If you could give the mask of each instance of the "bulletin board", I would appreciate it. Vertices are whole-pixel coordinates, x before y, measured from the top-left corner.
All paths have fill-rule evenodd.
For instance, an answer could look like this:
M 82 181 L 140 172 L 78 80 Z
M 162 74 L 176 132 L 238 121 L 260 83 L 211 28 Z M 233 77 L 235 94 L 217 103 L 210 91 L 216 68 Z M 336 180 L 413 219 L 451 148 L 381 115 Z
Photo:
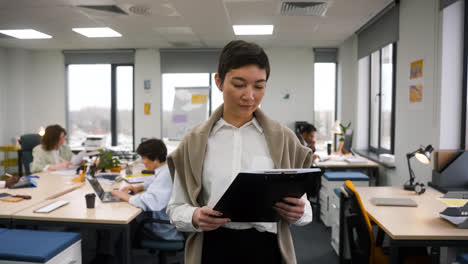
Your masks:
M 175 95 L 171 119 L 168 129 L 168 138 L 172 140 L 181 140 L 185 134 L 189 131 L 196 125 L 208 119 L 208 109 L 209 87 L 175 87 Z

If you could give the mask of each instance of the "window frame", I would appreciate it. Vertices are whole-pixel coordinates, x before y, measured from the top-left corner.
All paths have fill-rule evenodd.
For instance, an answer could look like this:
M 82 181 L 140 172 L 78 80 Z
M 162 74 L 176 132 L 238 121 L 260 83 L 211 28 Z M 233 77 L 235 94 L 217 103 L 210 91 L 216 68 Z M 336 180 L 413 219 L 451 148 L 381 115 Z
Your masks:
M 376 148 L 371 145 L 372 126 L 372 114 L 371 110 L 372 98 L 372 61 L 371 57 L 372 53 L 368 55 L 369 59 L 369 68 L 368 66 L 369 77 L 368 81 L 369 85 L 369 96 L 368 101 L 369 105 L 368 116 L 368 150 L 374 153 L 379 154 L 383 153 L 394 154 L 395 146 L 395 116 L 396 94 L 396 68 L 397 48 L 397 44 L 394 42 L 386 45 L 378 49 L 379 67 L 379 88 L 377 94 L 379 98 L 378 107 L 379 116 L 378 120 L 378 147 Z M 388 45 L 392 45 L 392 103 L 391 118 L 390 149 L 383 148 L 381 143 L 382 111 L 382 100 L 381 96 L 382 90 L 382 49 Z
M 109 64 L 111 67 L 111 113 L 110 117 L 111 139 L 111 146 L 117 146 L 118 139 L 117 126 L 117 82 L 116 80 L 117 76 L 116 72 L 118 66 L 132 66 L 132 73 L 133 77 L 132 90 L 133 97 L 132 108 L 132 139 L 133 137 L 132 151 L 135 151 L 135 67 L 134 63 L 96 63 L 99 64 Z M 69 82 L 68 78 L 69 74 L 69 65 L 76 65 L 79 63 L 73 64 L 66 64 L 65 67 L 66 95 L 66 120 L 67 132 L 70 128 L 69 109 L 68 100 L 69 102 Z
M 468 130 L 468 122 L 467 115 L 468 101 L 467 97 L 468 91 L 468 71 L 467 73 L 468 65 L 468 16 L 467 18 L 468 10 L 468 1 L 465 1 L 464 6 L 464 35 L 463 40 L 464 38 L 463 51 L 463 65 L 462 88 L 462 111 L 461 126 L 461 130 L 460 149 L 468 150 L 468 134 L 467 136 Z

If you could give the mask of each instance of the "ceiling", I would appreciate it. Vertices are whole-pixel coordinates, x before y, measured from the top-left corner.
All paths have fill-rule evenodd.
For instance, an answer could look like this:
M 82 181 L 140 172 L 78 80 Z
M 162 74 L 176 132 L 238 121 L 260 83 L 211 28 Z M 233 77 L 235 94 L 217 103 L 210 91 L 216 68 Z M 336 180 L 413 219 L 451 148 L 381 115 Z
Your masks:
M 286 16 L 278 14 L 280 0 L 100 0 L 0 0 L 0 30 L 9 29 L 22 29 L 31 28 L 53 36 L 53 39 L 31 40 L 21 40 L 0 34 L 0 47 L 9 47 L 29 49 L 98 49 L 121 48 L 198 48 L 221 47 L 231 40 L 237 38 L 255 42 L 265 47 L 336 47 L 379 12 L 392 2 L 392 0 L 314 0 L 330 2 L 325 16 Z M 235 36 L 232 29 L 232 24 L 271 24 L 275 26 L 273 36 Z M 110 27 L 124 36 L 120 38 L 87 38 L 72 31 L 76 27 L 105 27 Z M 115 5 L 128 14 L 120 14 L 81 7 L 78 5 Z M 301 0 L 306 2 L 311 0 Z M 136 14 L 132 10 L 140 14 Z

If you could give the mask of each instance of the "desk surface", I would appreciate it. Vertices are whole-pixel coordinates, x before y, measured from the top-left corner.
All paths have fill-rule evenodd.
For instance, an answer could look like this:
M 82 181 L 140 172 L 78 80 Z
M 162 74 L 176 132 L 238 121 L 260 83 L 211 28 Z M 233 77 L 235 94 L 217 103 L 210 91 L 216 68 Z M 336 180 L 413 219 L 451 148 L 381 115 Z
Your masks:
M 364 168 L 374 167 L 378 167 L 379 165 L 375 162 L 364 157 L 359 156 L 359 158 L 361 158 L 366 161 L 360 162 L 352 163 L 345 161 L 345 156 L 339 156 L 331 154 L 328 160 L 315 162 L 315 165 L 320 168 L 359 168 L 366 167 Z
M 10 218 L 15 213 L 58 195 L 72 191 L 80 187 L 83 183 L 74 183 L 70 180 L 75 176 L 67 176 L 48 173 L 37 173 L 39 179 L 34 178 L 38 185 L 36 188 L 5 189 L 0 190 L 0 192 L 5 192 L 13 195 L 18 194 L 30 195 L 32 198 L 29 200 L 23 200 L 19 202 L 4 202 L 0 201 L 0 218 Z
M 468 240 L 468 229 L 459 229 L 447 221 L 439 217 L 439 212 L 443 211 L 446 207 L 443 203 L 436 199 L 444 195 L 432 188 L 428 187 L 425 193 L 421 195 L 417 195 L 412 191 L 405 191 L 401 186 L 393 186 L 391 187 L 356 187 L 363 203 L 371 219 L 381 227 L 391 238 L 399 240 Z M 399 207 L 377 206 L 373 205 L 369 200 L 374 197 L 412 198 L 418 205 L 418 207 Z
M 136 216 L 143 211 L 139 208 L 135 207 L 126 202 L 120 202 L 102 203 L 100 199 L 96 197 L 94 209 L 86 209 L 85 194 L 95 192 L 87 181 L 84 186 L 69 193 L 51 200 L 42 202 L 14 214 L 13 218 L 18 219 L 22 219 L 46 221 L 74 222 L 93 223 L 118 224 L 127 224 L 133 220 Z M 35 213 L 32 211 L 57 200 L 64 200 L 70 203 L 47 214 L 41 213 Z M 105 189 L 109 189 L 104 186 Z

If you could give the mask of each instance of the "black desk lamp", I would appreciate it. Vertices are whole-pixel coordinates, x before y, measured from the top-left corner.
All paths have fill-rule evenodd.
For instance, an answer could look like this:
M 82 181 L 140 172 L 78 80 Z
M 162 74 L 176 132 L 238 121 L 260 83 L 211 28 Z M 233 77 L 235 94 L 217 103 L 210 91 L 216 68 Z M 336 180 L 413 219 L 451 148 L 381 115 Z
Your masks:
M 431 157 L 431 153 L 433 149 L 432 145 L 426 145 L 428 146 L 424 148 L 422 147 L 413 152 L 409 153 L 406 154 L 407 158 L 410 177 L 409 183 L 404 185 L 404 189 L 407 190 L 414 190 L 415 186 L 414 182 L 415 178 L 414 172 L 413 171 L 411 167 L 410 158 L 414 157 L 422 163 L 425 164 L 430 164 Z

